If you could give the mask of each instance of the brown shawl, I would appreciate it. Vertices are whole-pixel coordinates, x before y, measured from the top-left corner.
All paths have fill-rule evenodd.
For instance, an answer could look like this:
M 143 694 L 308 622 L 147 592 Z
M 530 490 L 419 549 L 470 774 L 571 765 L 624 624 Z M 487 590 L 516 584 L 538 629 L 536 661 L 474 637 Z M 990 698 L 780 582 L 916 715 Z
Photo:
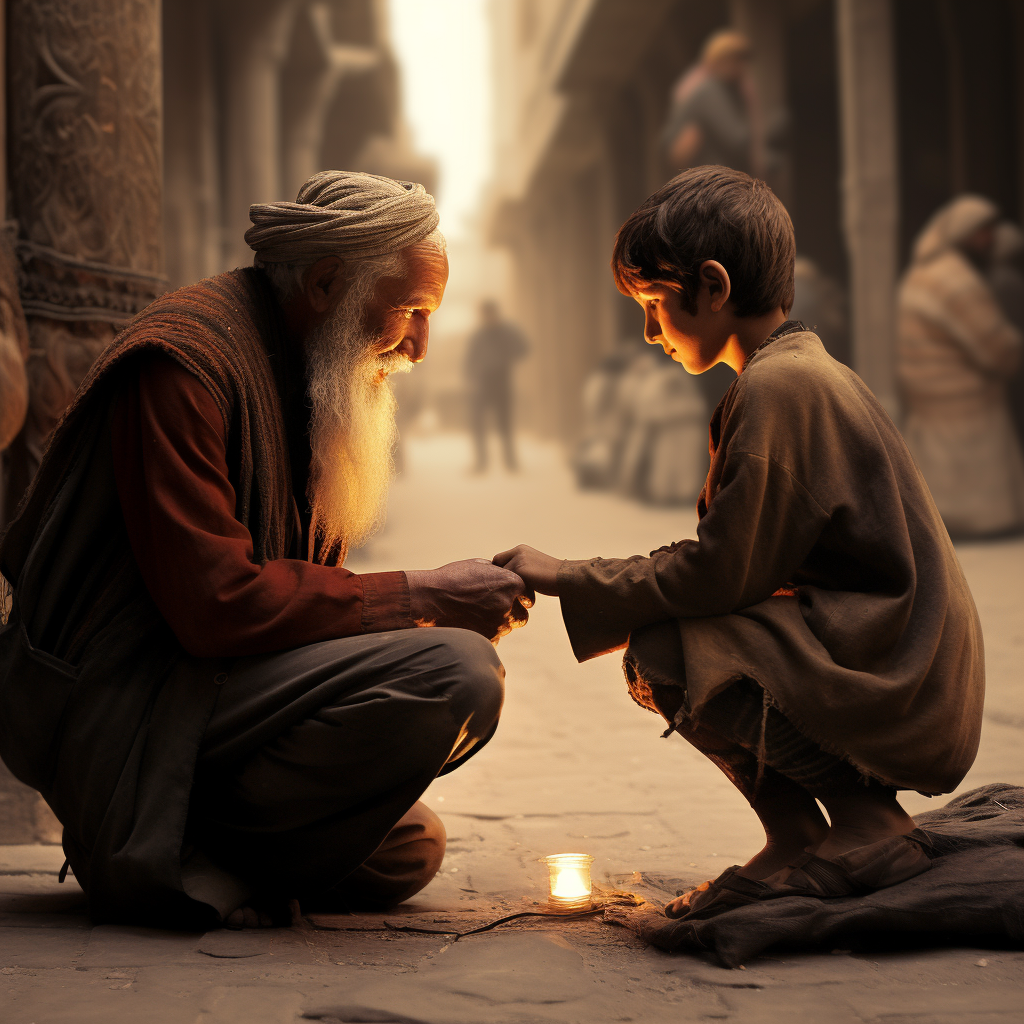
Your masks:
M 167 294 L 154 301 L 127 326 L 97 360 L 65 412 L 48 445 L 43 464 L 4 541 L 2 572 L 15 584 L 19 565 L 16 552 L 26 553 L 38 524 L 45 518 L 47 503 L 80 453 L 81 428 L 114 372 L 126 359 L 147 349 L 160 349 L 200 379 L 212 395 L 237 442 L 239 457 L 236 516 L 252 533 L 255 557 L 260 564 L 285 555 L 293 526 L 290 470 L 280 401 L 271 356 L 283 346 L 279 311 L 263 274 L 251 268 L 228 272 Z

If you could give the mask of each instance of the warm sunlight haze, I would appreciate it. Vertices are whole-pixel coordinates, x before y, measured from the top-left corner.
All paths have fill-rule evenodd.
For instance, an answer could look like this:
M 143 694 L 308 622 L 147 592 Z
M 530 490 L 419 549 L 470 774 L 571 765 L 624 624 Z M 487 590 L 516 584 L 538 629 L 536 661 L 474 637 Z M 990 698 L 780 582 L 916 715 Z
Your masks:
M 439 161 L 438 201 L 442 230 L 450 237 L 461 235 L 466 219 L 477 207 L 481 188 L 491 171 L 491 55 L 486 0 L 389 0 L 393 47 L 401 69 L 402 104 L 418 150 Z

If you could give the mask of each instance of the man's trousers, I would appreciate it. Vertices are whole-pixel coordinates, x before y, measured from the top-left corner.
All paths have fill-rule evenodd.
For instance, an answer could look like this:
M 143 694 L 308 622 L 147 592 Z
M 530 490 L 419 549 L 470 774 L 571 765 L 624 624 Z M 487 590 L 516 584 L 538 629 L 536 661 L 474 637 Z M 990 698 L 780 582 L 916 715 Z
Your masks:
M 438 818 L 417 800 L 433 779 L 460 766 L 492 737 L 502 707 L 504 671 L 490 642 L 477 634 L 462 629 L 420 628 L 333 640 L 277 654 L 239 659 L 227 673 L 201 748 L 190 808 L 189 841 L 216 863 L 246 882 L 257 900 L 299 899 L 305 908 L 340 909 L 391 905 L 411 896 L 430 880 L 440 866 L 446 836 Z

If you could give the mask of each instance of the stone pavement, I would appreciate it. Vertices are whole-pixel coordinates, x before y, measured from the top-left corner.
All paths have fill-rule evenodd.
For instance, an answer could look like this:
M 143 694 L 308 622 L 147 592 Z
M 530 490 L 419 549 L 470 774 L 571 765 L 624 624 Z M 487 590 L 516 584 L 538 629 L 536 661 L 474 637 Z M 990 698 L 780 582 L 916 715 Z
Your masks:
M 559 852 L 590 852 L 597 882 L 628 887 L 634 871 L 702 880 L 749 856 L 763 838 L 750 811 L 715 768 L 678 738 L 662 741 L 658 721 L 628 700 L 615 656 L 578 666 L 570 653 L 554 599 L 540 598 L 529 626 L 502 641 L 499 650 L 508 671 L 507 707 L 497 737 L 476 759 L 432 786 L 425 799 L 445 819 L 450 842 L 442 873 L 418 898 L 391 914 L 312 918 L 300 927 L 253 933 L 180 934 L 135 928 L 91 927 L 73 879 L 56 884 L 62 855 L 55 846 L 27 845 L 0 848 L 0 1024 L 171 1022 L 419 1021 L 433 1024 L 721 1020 L 926 1024 L 1024 1021 L 1024 952 L 962 949 L 876 954 L 838 950 L 816 955 L 777 954 L 728 972 L 703 959 L 648 950 L 625 931 L 596 921 L 528 918 L 453 942 L 451 935 L 401 931 L 401 927 L 461 931 L 543 904 L 547 892 L 543 855 Z M 521 476 L 467 477 L 470 450 L 461 438 L 440 436 L 412 441 L 387 530 L 349 564 L 359 570 L 433 566 L 459 557 L 486 556 L 521 540 L 565 557 L 642 552 L 692 532 L 695 517 L 687 511 L 650 509 L 604 494 L 578 494 L 552 448 L 526 445 Z M 990 690 L 981 754 L 963 789 L 998 780 L 1024 785 L 1024 724 L 1018 671 L 1024 646 L 1024 540 L 963 547 L 961 557 L 986 626 Z M 913 813 L 928 806 L 927 799 L 909 795 L 904 802 Z

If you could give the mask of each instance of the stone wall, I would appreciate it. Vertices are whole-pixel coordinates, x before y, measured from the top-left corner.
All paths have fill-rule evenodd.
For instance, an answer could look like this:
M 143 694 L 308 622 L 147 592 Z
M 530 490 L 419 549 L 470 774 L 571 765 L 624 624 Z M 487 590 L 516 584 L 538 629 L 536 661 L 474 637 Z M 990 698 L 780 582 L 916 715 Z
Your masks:
M 57 844 L 61 842 L 62 827 L 40 795 L 34 790 L 15 779 L 0 761 L 0 846 L 33 843 Z

